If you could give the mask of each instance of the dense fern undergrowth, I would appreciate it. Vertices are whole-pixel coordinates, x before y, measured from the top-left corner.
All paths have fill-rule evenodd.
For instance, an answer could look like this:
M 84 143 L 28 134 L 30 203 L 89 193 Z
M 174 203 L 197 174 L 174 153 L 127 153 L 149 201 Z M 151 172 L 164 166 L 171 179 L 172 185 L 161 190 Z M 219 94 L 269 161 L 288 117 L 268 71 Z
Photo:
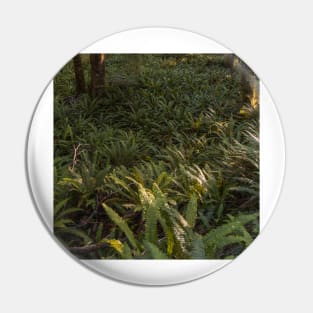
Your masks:
M 259 143 L 258 139 L 259 119 L 258 108 L 250 105 L 238 74 L 223 65 L 221 56 L 199 55 L 144 55 L 137 57 L 125 55 L 108 55 L 106 61 L 106 93 L 102 98 L 92 99 L 87 95 L 75 96 L 75 84 L 72 62 L 68 63 L 54 79 L 54 233 L 73 254 L 86 259 L 222 259 L 233 258 L 241 253 L 257 235 L 259 230 Z M 83 64 L 88 83 L 88 63 L 83 55 Z

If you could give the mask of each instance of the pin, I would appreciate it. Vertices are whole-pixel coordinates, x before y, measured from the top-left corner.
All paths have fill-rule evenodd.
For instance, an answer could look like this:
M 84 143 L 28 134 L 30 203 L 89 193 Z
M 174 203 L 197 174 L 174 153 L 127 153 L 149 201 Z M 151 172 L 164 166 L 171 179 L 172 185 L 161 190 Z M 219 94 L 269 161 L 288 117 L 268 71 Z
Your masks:
M 68 61 L 50 82 L 38 102 L 30 128 L 27 153 L 28 177 L 35 205 L 45 226 L 66 253 L 93 271 L 116 280 L 140 285 L 170 285 L 194 280 L 219 270 L 244 252 L 264 228 L 277 202 L 283 179 L 285 160 L 284 140 L 279 117 L 271 97 L 260 79 L 242 59 L 215 41 L 191 32 L 168 28 L 143 28 L 123 32 L 104 38 L 85 49 Z

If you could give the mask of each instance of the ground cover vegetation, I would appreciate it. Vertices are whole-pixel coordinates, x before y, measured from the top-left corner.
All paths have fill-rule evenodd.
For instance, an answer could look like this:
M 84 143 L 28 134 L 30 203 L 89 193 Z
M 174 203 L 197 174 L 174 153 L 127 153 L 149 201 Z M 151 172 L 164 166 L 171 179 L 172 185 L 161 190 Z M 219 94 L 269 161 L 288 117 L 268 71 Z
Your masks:
M 106 55 L 103 93 L 92 93 L 92 70 L 88 55 L 81 55 L 79 60 L 84 79 L 83 86 L 76 86 L 74 61 L 67 63 L 54 79 L 54 232 L 61 242 L 76 256 L 87 259 L 218 259 L 234 258 L 242 252 L 259 233 L 259 118 L 258 105 L 251 105 L 250 94 L 237 72 L 225 64 L 223 55 Z

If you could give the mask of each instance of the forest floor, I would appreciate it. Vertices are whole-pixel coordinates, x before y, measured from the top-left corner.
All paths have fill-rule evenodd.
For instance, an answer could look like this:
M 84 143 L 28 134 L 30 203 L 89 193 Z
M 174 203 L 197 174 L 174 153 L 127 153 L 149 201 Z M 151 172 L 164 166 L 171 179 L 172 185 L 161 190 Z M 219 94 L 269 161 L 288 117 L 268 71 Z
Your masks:
M 54 79 L 54 232 L 67 248 L 80 258 L 114 259 L 121 258 L 219 259 L 232 258 L 240 254 L 259 233 L 259 109 L 250 105 L 238 74 L 224 66 L 222 56 L 206 55 L 182 55 L 178 56 L 150 55 L 133 56 L 125 55 L 108 55 L 106 59 L 106 95 L 92 100 L 88 95 L 75 96 L 75 82 L 72 62 L 69 62 Z M 88 55 L 83 55 L 83 64 L 87 82 L 90 81 Z

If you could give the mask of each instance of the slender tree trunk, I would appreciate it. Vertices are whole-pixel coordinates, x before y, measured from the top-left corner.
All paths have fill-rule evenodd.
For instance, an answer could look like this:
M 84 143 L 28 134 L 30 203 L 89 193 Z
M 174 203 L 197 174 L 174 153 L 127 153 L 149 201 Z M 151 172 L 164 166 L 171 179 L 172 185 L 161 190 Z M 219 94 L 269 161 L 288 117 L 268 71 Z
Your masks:
M 92 97 L 98 97 L 104 95 L 105 91 L 105 54 L 90 54 L 91 72 L 91 79 L 90 92 Z
M 82 94 L 86 92 L 86 87 L 83 69 L 82 66 L 81 56 L 78 53 L 73 59 L 75 76 L 76 84 L 76 94 L 78 95 Z
M 236 57 L 234 54 L 225 54 L 224 57 L 224 64 L 225 66 L 230 68 L 232 69 L 235 63 Z
M 234 71 L 238 73 L 241 81 L 241 96 L 243 104 L 249 102 L 255 109 L 259 102 L 259 79 L 255 74 L 244 62 L 240 61 L 238 57 L 233 54 L 226 54 L 224 57 L 224 65 L 230 68 Z

